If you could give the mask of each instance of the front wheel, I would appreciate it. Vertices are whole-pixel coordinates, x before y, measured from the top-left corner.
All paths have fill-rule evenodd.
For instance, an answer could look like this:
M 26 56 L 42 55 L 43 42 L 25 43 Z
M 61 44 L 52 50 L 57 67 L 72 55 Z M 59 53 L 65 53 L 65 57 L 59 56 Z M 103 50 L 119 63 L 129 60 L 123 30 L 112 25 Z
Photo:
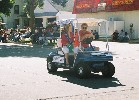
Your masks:
M 115 73 L 115 69 L 114 65 L 110 62 L 106 62 L 108 63 L 105 63 L 104 69 L 102 71 L 102 75 L 105 77 L 112 77 Z
M 47 68 L 48 72 L 56 72 L 58 68 L 57 67 L 55 64 L 56 63 L 54 63 L 49 59 L 47 59 Z
M 76 73 L 77 77 L 82 78 L 88 78 L 90 76 L 91 72 L 91 70 L 88 64 L 85 64 L 85 62 L 83 63 L 81 63 L 77 65 L 76 69 Z

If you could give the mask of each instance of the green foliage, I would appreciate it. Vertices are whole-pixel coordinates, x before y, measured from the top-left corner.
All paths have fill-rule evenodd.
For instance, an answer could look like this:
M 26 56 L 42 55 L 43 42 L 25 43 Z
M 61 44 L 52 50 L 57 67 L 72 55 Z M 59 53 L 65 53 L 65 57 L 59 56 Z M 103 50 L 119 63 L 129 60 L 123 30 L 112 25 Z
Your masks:
M 52 3 L 59 5 L 62 5 L 60 6 L 65 7 L 67 2 L 69 1 L 67 0 L 52 0 Z
M 44 4 L 44 0 L 24 0 L 24 8 L 23 6 L 24 11 L 28 16 L 29 18 L 30 16 L 29 25 L 30 29 L 31 28 L 32 33 L 34 33 L 35 29 L 35 16 L 34 11 L 36 8 L 37 7 L 42 8 Z
M 44 0 L 24 0 L 24 7 L 23 8 L 25 13 L 26 13 L 30 16 L 31 13 L 34 12 L 34 11 L 38 5 L 39 8 L 42 8 L 44 4 Z
M 36 8 L 37 7 L 42 8 L 44 4 L 44 0 L 24 0 L 24 8 L 23 6 L 24 11 L 30 18 L 30 25 L 28 26 L 30 26 L 32 31 L 34 32 L 35 22 L 35 18 L 34 11 Z M 52 0 L 52 3 L 54 3 L 62 6 L 65 7 L 68 0 Z
M 2 13 L 8 16 L 9 16 L 11 12 L 10 11 L 13 6 L 13 5 L 15 2 L 15 0 L 4 0 L 0 1 L 0 13 Z

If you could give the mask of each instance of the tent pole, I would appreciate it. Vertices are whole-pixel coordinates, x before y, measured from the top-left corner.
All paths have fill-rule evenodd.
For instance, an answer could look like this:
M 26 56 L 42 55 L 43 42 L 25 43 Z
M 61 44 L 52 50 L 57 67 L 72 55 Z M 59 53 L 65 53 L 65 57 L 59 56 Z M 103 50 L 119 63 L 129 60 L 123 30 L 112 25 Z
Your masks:
M 109 49 L 108 38 L 109 27 L 108 24 L 109 24 L 107 20 L 106 23 L 106 38 L 107 42 L 106 47 L 109 52 Z

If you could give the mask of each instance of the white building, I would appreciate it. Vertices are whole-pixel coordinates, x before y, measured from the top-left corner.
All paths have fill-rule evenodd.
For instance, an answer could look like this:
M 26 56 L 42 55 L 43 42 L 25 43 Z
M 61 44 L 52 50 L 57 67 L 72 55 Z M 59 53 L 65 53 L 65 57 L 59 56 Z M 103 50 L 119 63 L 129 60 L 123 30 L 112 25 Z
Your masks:
M 68 2 L 67 2 L 65 7 L 60 6 L 62 5 L 53 4 L 52 1 L 53 0 L 48 0 L 59 12 L 56 14 L 57 20 L 66 19 L 72 18 L 76 18 L 76 14 L 72 14 L 72 12 L 74 4 L 74 0 L 68 0 Z
M 76 14 L 72 14 L 72 12 L 64 11 L 60 11 L 56 14 L 57 20 L 65 19 L 76 18 Z
M 84 10 L 89 8 L 85 8 L 84 4 L 81 5 L 81 1 L 82 2 L 84 1 L 82 0 L 78 2 L 80 2 L 80 3 L 76 2 L 74 11 L 77 12 L 77 16 L 75 17 L 80 18 L 85 18 L 89 17 L 90 18 L 94 18 L 105 19 L 111 22 L 111 23 L 115 21 L 116 22 L 120 22 L 118 21 L 124 22 L 124 27 L 123 27 L 124 29 L 123 30 L 129 33 L 132 38 L 132 39 L 136 39 L 139 38 L 139 17 L 138 19 L 139 13 L 139 1 L 137 0 L 130 0 L 130 3 L 129 0 L 125 1 L 126 0 L 114 0 L 111 2 L 113 3 L 107 6 L 105 5 L 98 5 L 101 4 L 107 4 L 103 2 L 103 0 L 96 5 L 94 6 L 96 7 L 92 8 L 92 4 L 96 4 L 95 3 L 91 1 L 90 0 L 91 4 L 86 0 L 86 5 L 88 5 L 87 7 L 89 6 L 90 7 L 89 10 Z M 119 29 L 120 24 L 117 26 L 118 25 L 114 25 L 113 30 L 114 32 L 117 29 Z M 120 4 L 121 1 L 124 4 Z M 79 12 L 81 14 L 78 14 L 78 10 Z M 110 0 L 107 1 L 109 1 L 110 4 Z M 109 33 L 112 34 L 112 33 L 113 32 Z M 97 3 L 96 0 L 95 2 Z M 106 11 L 104 10 L 107 9 Z M 130 27 L 133 26 L 132 28 Z M 106 1 L 108 0 L 106 0 L 104 0 Z M 106 7 L 108 8 L 105 8 Z M 120 7 L 122 8 L 119 8 Z M 93 12 L 95 13 L 92 13 Z
M 124 26 L 124 30 L 128 32 L 129 34 L 130 32 L 130 25 L 133 24 L 133 33 L 132 38 L 135 39 L 139 38 L 139 23 L 138 25 L 139 21 L 138 17 L 139 15 L 139 10 L 135 10 L 133 11 L 126 11 L 112 12 L 105 12 L 91 13 L 87 13 L 77 14 L 77 18 L 82 18 L 86 17 L 97 18 L 110 20 L 111 19 L 113 21 L 123 21 L 125 22 Z
M 24 0 L 15 0 L 15 3 L 12 9 L 11 10 L 11 15 L 8 17 L 7 17 L 4 15 L 2 15 L 2 17 L 4 21 L 5 24 L 6 22 L 6 27 L 9 28 L 18 28 L 16 27 L 23 28 L 24 26 L 28 26 L 29 25 L 29 21 L 27 20 L 29 20 L 24 12 L 23 13 Z M 55 9 L 48 1 L 49 0 L 45 0 L 44 3 L 44 5 L 43 9 L 41 9 L 37 7 L 34 12 L 35 12 L 36 23 L 37 27 L 46 27 L 46 24 L 50 21 L 56 20 L 56 15 L 58 11 L 58 10 Z
M 5 24 L 6 22 L 6 27 L 9 28 L 14 28 L 15 27 L 16 29 L 17 25 L 20 25 L 21 28 L 23 23 L 22 19 L 19 18 L 19 15 L 23 15 L 23 3 L 24 5 L 23 0 L 15 0 L 15 3 L 12 9 L 11 10 L 11 15 L 8 17 L 7 17 L 4 15 L 2 16 L 4 20 Z
M 53 6 L 51 4 L 48 0 L 45 0 L 44 3 L 43 9 L 41 9 L 37 7 L 34 12 L 35 12 L 36 23 L 36 27 L 46 27 L 49 22 L 52 22 L 56 20 L 56 15 L 58 12 L 58 10 Z

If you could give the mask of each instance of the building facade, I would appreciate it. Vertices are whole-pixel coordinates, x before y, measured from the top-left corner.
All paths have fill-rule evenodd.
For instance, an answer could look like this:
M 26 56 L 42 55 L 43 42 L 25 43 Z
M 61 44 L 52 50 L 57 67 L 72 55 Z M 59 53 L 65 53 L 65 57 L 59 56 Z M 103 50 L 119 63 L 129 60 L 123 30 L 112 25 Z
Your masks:
M 112 22 L 113 21 L 124 21 L 124 31 L 128 32 L 130 36 L 132 39 L 136 39 L 139 38 L 139 18 L 138 20 L 139 12 L 139 0 L 89 0 L 91 1 L 85 0 L 75 0 L 74 3 L 73 13 L 74 13 L 78 14 L 75 16 L 78 18 L 96 18 L 105 19 Z M 111 32 L 110 34 L 112 34 Z
M 11 13 L 9 17 L 7 17 L 4 15 L 2 15 L 3 19 L 6 24 L 6 28 L 12 28 L 23 27 L 23 22 L 24 22 L 22 18 L 20 18 L 20 15 L 23 15 L 23 3 L 24 5 L 23 0 L 15 0 L 15 3 L 12 9 L 11 8 Z
M 24 28 L 24 27 L 29 25 L 29 19 L 25 13 L 24 14 L 23 8 L 24 4 L 24 0 L 15 0 L 15 3 L 12 9 L 11 8 L 11 13 L 9 17 L 8 17 L 4 15 L 2 15 L 3 21 L 5 24 L 6 22 L 6 28 L 10 29 L 11 28 L 15 28 L 13 29 L 20 28 Z M 35 21 L 36 27 L 46 27 L 47 23 L 52 21 L 55 20 L 56 20 L 56 15 L 58 11 L 58 10 L 55 9 L 48 1 L 49 0 L 45 0 L 44 3 L 43 9 L 41 9 L 37 7 L 34 12 L 35 14 Z
M 127 11 L 111 12 L 105 12 L 91 13 L 87 13 L 77 14 L 76 17 L 79 18 L 89 18 L 87 17 L 92 18 L 94 18 L 105 19 L 109 21 L 124 21 L 125 25 L 124 23 L 124 31 L 128 32 L 130 35 L 131 36 L 132 34 L 132 39 L 136 39 L 139 38 L 139 23 L 138 25 L 139 21 L 138 17 L 139 15 L 139 10 L 136 10 L 132 11 Z M 131 31 L 131 27 L 129 26 L 133 25 L 132 29 Z M 112 34 L 111 32 L 110 34 Z

